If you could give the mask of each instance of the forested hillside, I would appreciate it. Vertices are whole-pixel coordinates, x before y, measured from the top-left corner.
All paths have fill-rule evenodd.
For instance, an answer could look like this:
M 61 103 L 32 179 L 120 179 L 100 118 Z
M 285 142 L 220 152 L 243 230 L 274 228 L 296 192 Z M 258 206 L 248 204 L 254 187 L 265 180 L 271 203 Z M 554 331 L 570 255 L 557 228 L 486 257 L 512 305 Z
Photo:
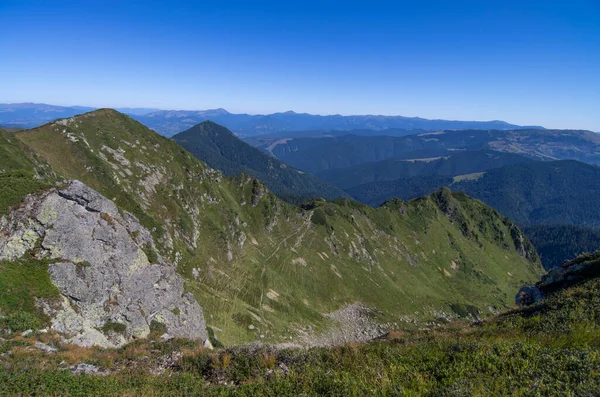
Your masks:
M 542 263 L 547 270 L 560 265 L 567 260 L 584 253 L 591 253 L 600 250 L 600 230 L 586 227 L 567 225 L 539 225 L 522 228 L 536 249 L 540 256 Z
M 322 171 L 315 175 L 320 178 L 346 190 L 354 188 L 367 183 L 419 177 L 438 176 L 446 176 L 450 177 L 480 172 L 509 165 L 532 161 L 530 158 L 518 154 L 497 152 L 488 150 L 475 150 L 450 152 L 443 156 L 407 159 L 403 158 L 394 158 L 377 162 L 373 162 L 345 168 Z M 401 197 L 410 197 L 404 191 Z
M 232 132 L 225 128 L 210 121 L 206 121 L 174 136 L 173 140 L 211 167 L 220 171 L 227 176 L 234 177 L 243 173 L 257 178 L 264 182 L 270 190 L 281 198 L 292 203 L 300 203 L 316 197 L 320 197 L 330 200 L 341 197 L 350 198 L 348 194 L 336 187 L 316 178 L 312 174 L 290 167 L 276 158 L 265 154 L 237 138 Z

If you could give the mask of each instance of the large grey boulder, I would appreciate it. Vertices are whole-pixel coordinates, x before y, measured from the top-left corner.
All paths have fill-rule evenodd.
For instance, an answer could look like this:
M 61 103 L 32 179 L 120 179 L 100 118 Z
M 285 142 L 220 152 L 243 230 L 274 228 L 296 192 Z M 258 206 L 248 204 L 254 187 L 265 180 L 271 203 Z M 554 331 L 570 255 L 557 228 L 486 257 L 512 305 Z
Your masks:
M 29 196 L 22 205 L 0 220 L 0 260 L 13 260 L 31 252 L 38 258 L 48 258 L 57 260 L 49 266 L 50 277 L 61 293 L 62 301 L 58 305 L 39 302 L 52 320 L 53 329 L 66 334 L 69 340 L 83 346 L 97 345 L 107 347 L 120 346 L 133 339 L 148 336 L 151 324 L 163 327 L 172 336 L 207 340 L 207 333 L 202 309 L 191 294 L 184 292 L 183 279 L 175 272 L 175 266 L 159 254 L 148 230 L 131 214 L 119 211 L 114 203 L 79 181 L 72 181 L 64 188 L 47 192 L 40 196 Z

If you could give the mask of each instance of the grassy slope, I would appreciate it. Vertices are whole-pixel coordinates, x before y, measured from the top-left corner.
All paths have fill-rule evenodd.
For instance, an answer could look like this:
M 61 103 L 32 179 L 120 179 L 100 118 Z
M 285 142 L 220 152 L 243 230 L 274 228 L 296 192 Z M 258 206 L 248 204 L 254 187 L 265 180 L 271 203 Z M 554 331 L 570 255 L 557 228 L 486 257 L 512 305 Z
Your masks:
M 161 341 L 158 335 L 152 335 L 152 340 L 135 342 L 119 350 L 82 349 L 64 345 L 49 335 L 39 336 L 47 343 L 55 344 L 60 349 L 56 354 L 43 356 L 29 345 L 35 344 L 36 337 L 12 339 L 1 346 L 0 351 L 11 351 L 11 355 L 0 363 L 0 393 L 10 394 L 129 395 L 178 395 L 245 396 L 262 395 L 285 396 L 311 395 L 348 396 L 430 395 L 507 396 L 593 396 L 600 390 L 600 278 L 590 278 L 582 283 L 560 290 L 533 306 L 508 312 L 475 325 L 453 324 L 430 330 L 394 331 L 381 340 L 366 344 L 349 344 L 327 348 L 314 348 L 305 350 L 246 347 L 208 351 L 183 340 Z M 71 365 L 83 361 L 106 368 L 120 369 L 119 373 L 103 376 L 75 376 L 59 367 L 63 360 Z M 173 352 L 181 352 L 182 359 L 162 376 L 150 375 L 165 357 L 173 357 Z
M 235 177 L 243 172 L 259 179 L 266 184 L 272 192 L 287 201 L 294 203 L 299 203 L 315 197 L 322 197 L 329 200 L 341 197 L 350 197 L 340 189 L 316 178 L 312 175 L 288 166 L 276 158 L 268 155 L 242 141 L 226 128 L 209 121 L 206 121 L 172 137 L 180 145 L 213 168 L 222 171 L 224 175 Z
M 51 301 L 59 297 L 59 291 L 51 282 L 48 272 L 48 263 L 42 261 L 25 258 L 16 262 L 0 261 L 0 329 L 10 329 L 14 332 L 19 332 L 29 329 L 35 329 L 41 327 L 47 319 L 36 305 L 36 297 Z
M 11 207 L 21 202 L 27 194 L 38 192 L 48 187 L 50 182 L 55 179 L 48 165 L 31 151 L 28 147 L 18 140 L 13 134 L 0 129 L 0 185 L 3 187 L 0 190 L 0 216 L 7 213 Z
M 154 133 L 125 115 L 104 109 L 21 133 L 18 137 L 45 159 L 64 177 L 81 180 L 115 201 L 121 208 L 134 213 L 151 230 L 166 254 L 178 263 L 178 271 L 185 277 L 188 290 L 193 292 L 204 309 L 208 325 L 218 330 L 217 337 L 226 343 L 258 340 L 258 331 L 247 329 L 250 324 L 260 329 L 265 341 L 280 341 L 294 336 L 300 327 L 325 325 L 321 314 L 335 310 L 346 304 L 360 301 L 383 312 L 381 321 L 397 321 L 402 316 L 431 320 L 439 310 L 450 311 L 449 304 L 474 305 L 486 313 L 489 307 L 501 307 L 512 304 L 515 288 L 538 277 L 541 270 L 539 263 L 525 260 L 515 251 L 510 222 L 478 201 L 459 195 L 452 197 L 446 192 L 446 206 L 456 209 L 451 218 L 440 210 L 439 197 L 428 197 L 406 203 L 392 202 L 378 210 L 342 199 L 339 203 L 319 203 L 308 211 L 287 204 L 266 191 L 261 183 L 246 176 L 230 179 L 207 167 L 175 143 Z

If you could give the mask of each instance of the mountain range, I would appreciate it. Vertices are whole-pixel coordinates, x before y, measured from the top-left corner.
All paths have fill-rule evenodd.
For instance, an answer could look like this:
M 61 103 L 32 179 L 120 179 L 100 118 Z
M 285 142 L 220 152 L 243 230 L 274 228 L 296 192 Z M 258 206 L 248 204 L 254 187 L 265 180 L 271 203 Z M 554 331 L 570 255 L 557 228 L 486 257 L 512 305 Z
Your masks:
M 593 149 L 579 150 L 583 134 L 552 132 L 537 151 L 529 132 L 510 134 L 488 142 L 471 132 L 447 145 L 430 146 L 432 134 L 408 137 L 422 153 L 439 150 L 440 157 L 416 157 L 397 148 L 402 158 L 385 158 L 390 152 L 356 151 L 360 155 L 383 158 L 350 166 L 359 184 L 348 189 L 410 181 L 428 193 L 407 201 L 393 197 L 376 208 L 343 197 L 330 201 L 315 197 L 296 206 L 282 200 L 289 193 L 309 197 L 316 191 L 334 188 L 268 154 L 287 142 L 272 142 L 272 147 L 253 148 L 224 127 L 206 120 L 169 140 L 115 109 L 100 109 L 22 131 L 0 130 L 0 328 L 1 338 L 0 393 L 121 395 L 142 394 L 296 395 L 299 389 L 308 394 L 368 395 L 373 393 L 468 394 L 482 390 L 495 395 L 566 390 L 592 396 L 597 388 L 597 313 L 600 252 L 565 261 L 568 254 L 597 247 L 600 236 L 595 230 L 598 166 L 573 160 L 549 160 L 549 152 L 566 156 L 572 153 L 593 160 Z M 513 213 L 548 261 L 545 275 L 535 248 L 517 224 L 501 213 Z M 344 168 L 328 168 L 319 172 L 341 181 Z M 499 210 L 443 184 L 480 196 Z M 586 227 L 535 224 L 541 222 L 583 223 Z M 351 153 L 345 153 L 334 165 L 351 163 Z M 555 141 L 562 138 L 571 149 L 560 152 Z M 468 150 L 456 150 L 461 139 Z M 392 195 L 407 194 L 403 187 Z
M 353 116 L 331 115 L 326 116 L 297 113 L 292 111 L 262 115 L 236 114 L 230 113 L 223 109 L 185 111 L 181 110 L 162 110 L 147 108 L 117 108 L 122 112 L 128 114 L 145 125 L 165 136 L 171 136 L 188 129 L 201 122 L 209 120 L 224 126 L 239 135 L 252 136 L 284 131 L 323 130 L 357 130 L 379 131 L 388 129 L 419 130 L 433 131 L 443 129 L 497 129 L 501 130 L 523 128 L 523 127 L 502 121 L 467 121 L 431 120 L 415 117 L 371 115 L 357 115 Z M 0 104 L 0 125 L 28 128 L 36 127 L 58 118 L 70 117 L 80 113 L 93 110 L 94 108 L 77 106 L 67 107 L 30 103 L 19 103 L 17 104 Z
M 537 278 L 542 270 L 536 251 L 514 223 L 480 201 L 445 189 L 409 202 L 393 200 L 376 209 L 344 198 L 331 202 L 317 199 L 298 207 L 280 200 L 258 180 L 245 174 L 230 178 L 213 169 L 172 140 L 164 138 L 128 116 L 110 109 L 101 109 L 14 134 L 4 132 L 6 145 L 13 154 L 12 160 L 0 159 L 3 210 L 6 215 L 0 226 L 0 264 L 19 278 L 32 268 L 40 269 L 36 279 L 22 284 L 22 305 L 0 299 L 0 311 L 18 317 L 25 306 L 30 316 L 41 315 L 33 302 L 39 290 L 47 291 L 48 311 L 36 321 L 52 321 L 82 343 L 116 346 L 160 328 L 176 335 L 210 336 L 215 343 L 310 341 L 346 338 L 352 340 L 375 336 L 394 323 L 409 323 L 472 316 L 460 309 L 469 306 L 469 313 L 489 313 L 512 304 L 515 289 Z M 337 330 L 336 319 L 351 315 L 362 306 L 378 312 L 376 322 L 349 321 L 349 330 Z M 99 282 L 114 287 L 95 290 Z M 19 159 L 20 169 L 7 168 Z M 199 128 L 189 134 L 206 132 Z

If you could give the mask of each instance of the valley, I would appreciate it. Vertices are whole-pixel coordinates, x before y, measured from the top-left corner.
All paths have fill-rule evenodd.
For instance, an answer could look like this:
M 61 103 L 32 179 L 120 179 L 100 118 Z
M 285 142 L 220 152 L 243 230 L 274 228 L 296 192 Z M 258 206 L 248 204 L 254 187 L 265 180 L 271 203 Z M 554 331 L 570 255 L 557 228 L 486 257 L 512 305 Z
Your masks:
M 460 317 L 452 308 L 467 305 L 479 316 L 510 306 L 514 289 L 540 275 L 541 267 L 536 252 L 513 223 L 490 208 L 464 195 L 442 190 L 418 200 L 407 202 L 394 200 L 376 209 L 343 198 L 332 202 L 316 199 L 298 208 L 278 199 L 258 180 L 244 174 L 229 178 L 210 168 L 172 141 L 160 136 L 127 116 L 112 110 L 105 109 L 62 120 L 10 136 L 33 153 L 60 178 L 80 181 L 116 204 L 122 217 L 134 216 L 151 237 L 157 254 L 139 254 L 152 264 L 156 260 L 171 263 L 183 278 L 185 290 L 192 293 L 203 309 L 207 327 L 221 343 L 297 341 L 326 330 L 335 323 L 322 314 L 331 313 L 357 302 L 380 312 L 377 322 L 385 328 L 401 322 L 410 323 Z M 9 239 L 0 244 L 22 244 L 23 237 L 9 237 L 14 233 L 5 229 Z M 28 160 L 29 155 L 23 151 L 21 157 Z M 17 183 L 28 180 L 24 174 Z M 112 321 L 125 321 L 117 315 Z
M 335 155 L 337 166 L 311 175 L 247 144 L 220 125 L 207 121 L 168 139 L 114 109 L 101 109 L 22 131 L 1 131 L 0 263 L 0 330 L 5 329 L 0 351 L 9 357 L 0 371 L 0 379 L 29 378 L 33 383 L 0 386 L 2 392 L 37 391 L 35 384 L 46 384 L 53 378 L 55 390 L 83 390 L 87 393 L 121 394 L 138 388 L 131 379 L 168 395 L 179 387 L 202 394 L 289 393 L 299 388 L 312 394 L 321 388 L 357 395 L 371 388 L 396 393 L 395 381 L 406 391 L 475 390 L 485 383 L 488 390 L 515 389 L 526 379 L 544 379 L 545 388 L 552 383 L 553 371 L 524 373 L 518 383 L 499 375 L 496 361 L 518 366 L 529 360 L 563 360 L 571 354 L 587 355 L 562 385 L 584 392 L 598 385 L 582 381 L 585 371 L 598 371 L 594 316 L 576 319 L 577 329 L 563 318 L 585 307 L 594 314 L 598 254 L 563 262 L 599 246 L 595 218 L 599 167 L 572 160 L 549 160 L 536 155 L 494 150 L 481 132 L 473 144 L 464 134 L 448 147 L 421 141 L 424 135 L 381 138 L 388 143 L 400 138 L 412 143 L 408 150 L 402 143 L 370 152 L 381 161 L 360 163 L 359 158 Z M 470 383 L 450 375 L 427 379 L 434 357 L 454 357 L 444 370 L 478 373 Z M 366 372 L 352 363 L 359 356 L 393 382 L 346 376 Z M 365 147 L 360 136 L 341 136 L 329 152 Z M 538 329 L 529 314 L 537 306 L 551 327 Z M 559 332 L 568 333 L 568 345 L 547 342 Z M 334 366 L 333 377 L 321 378 L 325 360 Z M 274 152 L 295 140 L 285 138 L 270 146 Z M 382 362 L 397 362 L 407 371 L 394 371 Z M 511 309 L 516 302 L 534 302 L 534 306 Z M 409 373 L 422 375 L 407 386 Z M 508 357 L 516 348 L 525 358 Z M 455 349 L 468 351 L 457 361 Z M 41 354 L 50 366 L 39 367 Z M 403 157 L 384 158 L 405 151 Z M 315 149 L 326 142 L 311 142 Z

